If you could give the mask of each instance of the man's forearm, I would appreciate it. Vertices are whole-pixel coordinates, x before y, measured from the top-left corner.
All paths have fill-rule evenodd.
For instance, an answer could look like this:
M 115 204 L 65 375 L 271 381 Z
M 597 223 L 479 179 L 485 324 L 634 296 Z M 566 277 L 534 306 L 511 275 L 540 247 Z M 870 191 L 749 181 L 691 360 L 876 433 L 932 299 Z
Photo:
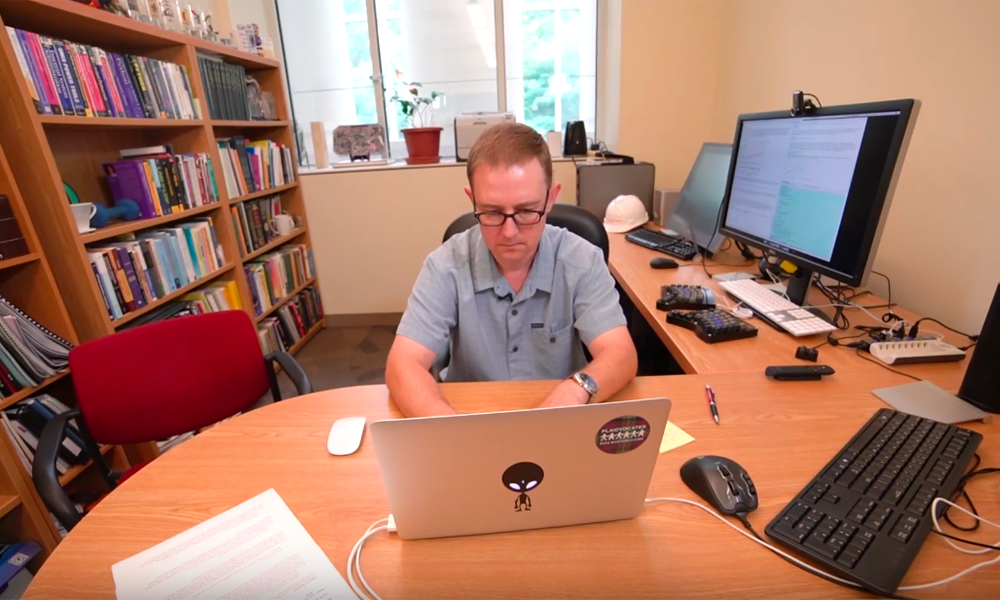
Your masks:
M 434 378 L 428 370 L 422 368 L 418 365 L 394 364 L 388 366 L 386 373 L 386 382 L 393 400 L 406 417 L 438 416 L 452 414 L 456 412 L 443 396 Z
M 611 347 L 593 357 L 595 358 L 582 370 L 597 381 L 599 390 L 592 402 L 602 402 L 607 399 L 621 389 L 634 378 L 637 372 L 637 358 L 634 348 L 623 347 L 625 348 Z

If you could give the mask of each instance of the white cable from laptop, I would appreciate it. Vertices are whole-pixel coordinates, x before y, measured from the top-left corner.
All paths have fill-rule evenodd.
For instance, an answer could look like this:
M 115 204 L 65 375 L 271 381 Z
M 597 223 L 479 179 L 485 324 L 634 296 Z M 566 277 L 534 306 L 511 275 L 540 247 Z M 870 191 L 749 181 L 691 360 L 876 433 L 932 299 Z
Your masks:
M 362 600 L 369 600 L 369 598 L 376 600 L 382 600 L 380 596 L 374 591 L 364 578 L 362 573 L 360 560 L 362 547 L 367 540 L 378 532 L 383 530 L 390 531 L 390 529 L 394 531 L 394 527 L 389 527 L 391 516 L 390 518 L 377 521 L 368 528 L 365 533 L 356 543 L 349 554 L 347 567 L 348 575 L 348 582 L 351 588 L 358 597 Z M 371 596 L 369 597 L 361 588 L 355 580 L 354 575 L 355 568 L 357 571 L 358 579 Z

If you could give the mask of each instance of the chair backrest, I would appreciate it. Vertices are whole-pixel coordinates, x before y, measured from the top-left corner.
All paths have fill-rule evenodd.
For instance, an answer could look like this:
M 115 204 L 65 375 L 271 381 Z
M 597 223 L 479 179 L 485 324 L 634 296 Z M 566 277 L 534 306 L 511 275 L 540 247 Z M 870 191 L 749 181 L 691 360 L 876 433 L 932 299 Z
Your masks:
M 564 228 L 590 242 L 602 250 L 605 261 L 607 263 L 609 252 L 609 242 L 607 233 L 601 221 L 588 211 L 577 206 L 567 204 L 555 203 L 546 219 L 547 223 L 554 226 Z M 469 212 L 462 215 L 455 219 L 446 230 L 443 239 L 445 241 L 458 234 L 476 225 L 477 221 L 473 213 Z
M 163 439 L 210 425 L 248 408 L 268 392 L 269 384 L 265 362 L 252 321 L 245 312 L 233 310 L 186 317 L 145 325 L 79 345 L 70 351 L 69 362 L 79 407 L 93 439 L 100 444 L 126 444 Z

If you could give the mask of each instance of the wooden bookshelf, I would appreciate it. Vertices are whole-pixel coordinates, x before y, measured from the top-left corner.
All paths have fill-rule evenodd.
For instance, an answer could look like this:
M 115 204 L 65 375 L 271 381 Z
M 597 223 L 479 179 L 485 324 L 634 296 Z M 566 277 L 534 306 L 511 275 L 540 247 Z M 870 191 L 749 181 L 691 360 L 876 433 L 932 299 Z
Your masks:
M 44 388 L 62 379 L 70 374 L 68 366 L 66 369 L 41 382 L 37 386 L 21 390 L 12 395 L 0 400 L 0 410 L 8 408 L 22 400 L 42 392 Z
M 17 495 L 5 495 L 0 497 L 0 519 L 1 519 L 21 504 L 21 498 Z
M 112 238 L 129 233 L 160 227 L 167 224 L 201 215 L 216 210 L 222 206 L 221 201 L 152 219 L 142 219 L 131 221 L 118 222 L 110 224 L 93 232 L 81 235 L 81 239 L 84 244 L 89 244 Z
M 38 115 L 39 122 L 45 126 L 52 127 L 56 126 L 98 128 L 102 127 L 139 128 L 187 128 L 200 127 L 204 124 L 202 120 L 180 119 L 149 119 L 102 117 L 89 117 L 58 115 Z
M 93 461 L 89 461 L 81 465 L 74 465 L 69 467 L 64 474 L 59 476 L 60 484 L 64 486 L 67 485 L 93 465 Z M 114 450 L 115 446 L 107 445 L 101 445 L 100 450 L 102 455 L 106 455 L 113 450 Z
M 302 187 L 296 182 L 238 197 L 228 197 L 216 139 L 244 135 L 249 141 L 268 140 L 286 145 L 297 157 L 284 76 L 279 62 L 139 22 L 68 0 L 0 0 L 0 27 L 8 26 L 109 50 L 167 61 L 185 66 L 201 118 L 189 119 L 86 117 L 37 113 L 8 35 L 0 35 L 0 148 L 7 148 L 6 159 L 0 152 L 0 192 L 9 195 L 29 246 L 29 255 L 0 261 L 0 292 L 57 334 L 76 344 L 109 335 L 169 302 L 218 281 L 235 281 L 244 311 L 256 321 L 250 290 L 242 265 L 248 260 L 288 244 L 311 245 Z M 89 247 L 104 245 L 138 232 L 210 218 L 226 263 L 224 267 L 136 311 L 111 320 L 87 255 Z M 220 202 L 157 218 L 114 223 L 95 232 L 78 232 L 63 184 L 71 186 L 83 201 L 114 205 L 101 165 L 118 159 L 121 149 L 168 145 L 177 153 L 207 153 L 211 159 Z M 276 121 L 235 121 L 211 119 L 198 59 L 201 52 L 244 67 L 275 100 Z M 0 513 L 5 509 L 6 497 L 17 496 L 19 502 L 0 516 L 0 525 L 14 518 L 43 545 L 46 557 L 58 541 L 58 534 L 7 436 L 0 435 Z M 234 203 L 273 195 L 280 195 L 282 208 L 300 223 L 296 231 L 241 259 L 229 207 Z M 61 373 L 36 387 L 0 400 L 0 407 L 7 407 L 44 389 L 72 390 L 68 373 Z M 119 466 L 130 457 L 152 458 L 158 455 L 155 442 L 131 447 L 102 448 Z M 60 479 L 75 488 L 92 481 L 97 471 L 83 465 L 71 469 Z M 289 350 L 296 353 L 326 324 L 323 319 Z M 314 277 L 266 313 L 271 314 L 308 286 L 318 285 Z M 3 472 L 11 479 L 10 485 L 4 484 Z
M 248 262 L 305 234 L 307 230 L 304 226 L 295 230 L 284 236 L 274 239 L 269 243 L 243 257 L 240 262 Z
M 316 282 L 316 277 L 312 277 L 296 287 L 288 294 L 282 297 L 271 306 L 259 315 L 254 317 L 255 324 L 271 315 L 291 299 L 308 287 L 313 286 Z

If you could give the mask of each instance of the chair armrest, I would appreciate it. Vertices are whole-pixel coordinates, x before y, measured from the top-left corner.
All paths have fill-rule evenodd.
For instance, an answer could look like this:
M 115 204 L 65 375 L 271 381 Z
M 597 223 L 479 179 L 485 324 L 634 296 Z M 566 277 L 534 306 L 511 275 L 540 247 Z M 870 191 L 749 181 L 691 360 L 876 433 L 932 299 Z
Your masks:
M 74 409 L 57 415 L 44 426 L 35 452 L 32 469 L 32 479 L 39 495 L 47 507 L 52 512 L 67 531 L 72 529 L 82 518 L 72 501 L 65 492 L 59 482 L 56 466 L 59 449 L 65 436 L 68 423 L 71 419 L 82 416 L 78 409 Z
M 314 390 L 308 377 L 305 372 L 296 360 L 289 354 L 285 352 L 275 352 L 265 356 L 265 360 L 268 367 L 268 375 L 271 380 L 272 386 L 272 393 L 276 402 L 281 399 L 278 390 L 276 376 L 274 367 L 274 363 L 277 362 L 285 372 L 294 384 L 299 395 L 311 394 Z

